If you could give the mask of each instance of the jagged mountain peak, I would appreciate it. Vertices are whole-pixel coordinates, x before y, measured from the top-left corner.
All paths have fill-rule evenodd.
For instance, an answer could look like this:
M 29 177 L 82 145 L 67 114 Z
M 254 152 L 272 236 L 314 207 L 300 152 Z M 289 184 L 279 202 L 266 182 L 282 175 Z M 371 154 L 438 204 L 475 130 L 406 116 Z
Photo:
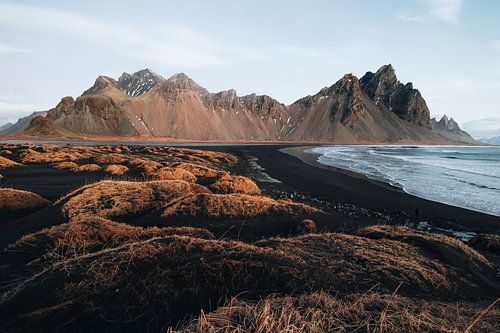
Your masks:
M 435 118 L 432 119 L 435 121 L 432 121 L 442 128 L 445 128 L 449 130 L 454 130 L 456 129 L 461 130 L 460 127 L 456 121 L 451 117 L 449 118 L 446 114 L 444 115 L 443 115 L 441 119 L 437 122 Z
M 167 91 L 174 90 L 184 90 L 195 91 L 203 94 L 207 94 L 208 92 L 207 90 L 198 84 L 188 76 L 184 73 L 180 72 L 182 73 L 177 73 L 168 78 L 163 84 L 163 86 Z
M 118 87 L 126 94 L 133 97 L 137 97 L 142 95 L 149 91 L 155 86 L 165 80 L 162 76 L 158 74 L 147 68 L 138 71 L 132 74 L 124 72 L 118 80 Z
M 395 76 L 395 70 L 393 66 L 389 63 L 380 67 L 376 72 L 375 74 L 378 75 L 386 75 Z
M 467 132 L 462 130 L 457 122 L 452 118 L 444 114 L 438 122 L 436 118 L 431 118 L 431 125 L 434 130 L 444 137 L 452 140 L 461 142 L 470 143 L 477 143 Z
M 363 91 L 368 97 L 374 101 L 377 106 L 382 106 L 394 113 L 400 118 L 415 125 L 427 128 L 431 128 L 429 111 L 427 106 L 419 91 L 413 88 L 413 83 L 403 84 L 398 80 L 394 69 L 391 64 L 387 64 L 378 69 L 376 73 L 368 72 L 360 79 L 361 87 Z
M 346 74 L 339 80 L 325 91 L 323 88 L 318 94 L 324 96 L 330 96 L 334 94 L 352 93 L 357 95 L 361 95 L 361 88 L 359 80 L 356 76 L 351 73 Z
M 96 79 L 92 87 L 91 87 L 83 92 L 82 95 L 86 95 L 98 93 L 102 92 L 107 88 L 111 86 L 112 87 L 118 88 L 118 84 L 117 81 L 110 77 L 109 76 L 99 75 Z

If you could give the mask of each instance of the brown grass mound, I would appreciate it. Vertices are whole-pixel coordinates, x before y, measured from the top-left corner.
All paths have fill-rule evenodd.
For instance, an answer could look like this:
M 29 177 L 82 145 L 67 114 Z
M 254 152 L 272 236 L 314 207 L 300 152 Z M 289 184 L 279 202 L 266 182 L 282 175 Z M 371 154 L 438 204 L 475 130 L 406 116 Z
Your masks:
M 374 239 L 387 239 L 394 240 L 409 244 L 418 248 L 423 254 L 435 257 L 455 267 L 459 267 L 464 271 L 475 276 L 485 284 L 490 285 L 492 289 L 500 293 L 500 282 L 496 276 L 492 274 L 493 266 L 485 257 L 459 240 L 446 236 L 428 233 L 429 232 L 418 231 L 403 227 L 398 227 L 383 225 L 377 225 L 364 228 L 358 231 L 356 234 Z
M 118 181 L 102 181 L 97 183 L 85 186 L 75 191 L 59 201 L 55 204 L 63 203 L 62 212 L 65 216 L 72 218 L 81 214 L 94 214 L 103 217 L 125 217 L 129 215 L 145 213 L 153 209 L 161 207 L 172 200 L 180 198 L 188 195 L 200 193 L 209 193 L 209 190 L 200 185 L 189 183 L 182 181 L 160 181 L 140 182 Z
M 163 166 L 162 164 L 155 161 L 148 160 L 139 167 L 144 171 L 144 173 L 148 175 L 152 175 L 156 170 L 162 168 Z
M 25 235 L 15 243 L 9 246 L 6 251 L 18 254 L 30 254 L 38 258 L 43 257 L 47 259 L 50 256 L 57 256 L 70 257 L 109 248 L 120 246 L 129 243 L 149 239 L 156 237 L 164 237 L 173 235 L 186 236 L 208 239 L 212 239 L 213 235 L 205 229 L 185 227 L 166 227 L 162 228 L 152 227 L 143 228 L 115 222 L 108 219 L 92 216 L 81 215 L 73 219 L 68 223 L 63 224 L 44 229 L 36 233 Z
M 79 152 L 75 151 L 69 148 L 58 147 L 59 150 L 44 152 L 39 152 L 32 149 L 22 149 L 20 154 L 20 158 L 23 163 L 53 163 L 69 161 L 75 161 L 89 157 Z
M 220 172 L 216 170 L 211 168 L 195 164 L 181 162 L 183 163 L 175 163 L 171 165 L 172 167 L 179 168 L 189 171 L 197 177 L 202 177 L 213 178 L 218 176 Z
M 164 152 L 168 156 L 178 161 L 184 161 L 196 164 L 217 168 L 223 165 L 231 166 L 237 163 L 238 159 L 233 155 L 226 153 L 193 149 L 174 147 L 156 147 L 156 154 Z
M 126 157 L 120 154 L 116 154 L 110 153 L 112 154 L 105 154 L 99 155 L 95 157 L 94 158 L 95 163 L 100 164 L 117 164 L 125 162 L 127 160 Z
M 193 217 L 226 218 L 251 217 L 266 215 L 283 215 L 294 216 L 319 212 L 319 210 L 310 206 L 285 200 L 275 200 L 271 198 L 246 195 L 242 194 L 200 194 L 190 196 L 175 202 L 166 207 L 161 216 L 165 218 L 172 217 Z
M 474 248 L 480 250 L 484 250 L 496 254 L 500 255 L 500 235 L 492 234 L 482 234 L 477 236 L 476 236 L 470 240 L 468 244 Z
M 64 330 L 91 328 L 103 331 L 157 331 L 166 325 L 173 325 L 187 314 L 199 313 L 199 309 L 220 303 L 221 299 L 243 294 L 246 299 L 256 300 L 274 293 L 293 294 L 322 290 L 334 294 L 362 293 L 376 287 L 380 293 L 390 294 L 399 287 L 398 295 L 423 295 L 448 299 L 455 297 L 479 298 L 494 295 L 488 287 L 474 277 L 436 258 L 423 256 L 418 248 L 398 241 L 373 239 L 341 234 L 317 234 L 288 239 L 278 238 L 259 242 L 254 245 L 237 242 L 211 240 L 182 236 L 171 236 L 135 242 L 53 262 L 28 279 L 17 281 L 1 295 L 1 307 L 4 317 L 12 320 L 6 327 L 28 330 L 44 323 L 53 328 L 65 324 Z M 385 312 L 390 317 L 392 307 Z
M 109 174 L 112 175 L 123 175 L 129 171 L 129 170 L 126 166 L 113 164 L 105 167 L 104 171 Z
M 11 151 L 7 149 L 2 149 L 4 150 L 0 150 L 0 154 L 3 155 L 12 155 L 12 152 Z
M 242 176 L 234 176 L 227 174 L 222 174 L 215 183 L 210 186 L 213 192 L 221 194 L 239 193 L 243 194 L 256 195 L 260 194 L 261 192 L 258 186 L 250 179 L 246 177 Z
M 95 164 L 85 164 L 77 167 L 74 171 L 79 172 L 93 172 L 101 170 L 101 168 L 99 165 Z
M 132 166 L 139 166 L 147 162 L 147 160 L 140 158 L 133 158 L 129 160 L 128 159 L 128 164 Z
M 0 169 L 4 169 L 16 167 L 22 166 L 22 164 L 16 162 L 4 157 L 0 156 Z
M 13 210 L 27 209 L 40 208 L 50 205 L 50 202 L 42 197 L 35 193 L 9 188 L 0 188 L 0 209 Z
M 461 332 L 473 327 L 475 332 L 489 332 L 500 331 L 500 308 L 493 308 L 482 316 L 481 312 L 490 304 L 458 303 L 449 303 L 418 301 L 400 296 L 371 293 L 340 298 L 324 293 L 314 293 L 293 297 L 269 297 L 255 304 L 232 299 L 223 307 L 209 314 L 202 313 L 197 320 L 178 330 L 167 330 L 167 332 L 190 333 L 200 332 L 215 333 L 250 333 L 255 332 L 266 333 L 283 332 L 306 333 L 341 332 L 384 332 L 391 333 L 436 332 Z M 474 323 L 474 318 L 480 318 L 479 322 Z
M 78 164 L 77 164 L 73 162 L 59 162 L 61 163 L 53 164 L 53 165 L 54 168 L 59 169 L 68 169 L 73 170 L 78 168 Z
M 195 183 L 197 180 L 196 176 L 194 175 L 190 172 L 181 168 L 163 167 L 155 172 L 153 175 L 154 180 L 155 179 L 162 180 L 183 180 L 189 182 Z

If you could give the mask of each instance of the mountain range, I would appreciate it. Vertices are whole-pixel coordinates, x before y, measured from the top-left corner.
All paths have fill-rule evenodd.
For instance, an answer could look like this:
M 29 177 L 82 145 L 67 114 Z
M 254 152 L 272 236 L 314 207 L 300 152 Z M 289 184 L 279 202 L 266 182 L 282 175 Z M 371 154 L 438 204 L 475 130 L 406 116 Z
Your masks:
M 202 87 L 183 73 L 176 74 L 167 79 L 147 68 L 132 74 L 124 73 L 116 80 L 107 76 L 99 76 L 92 86 L 75 99 L 69 96 L 62 98 L 60 102 L 46 113 L 46 121 L 38 120 L 20 130 L 19 125 L 14 131 L 11 127 L 0 131 L 0 135 L 59 136 L 132 137 L 137 138 L 169 138 L 193 140 L 248 141 L 316 141 L 349 143 L 364 142 L 433 143 L 460 142 L 471 143 L 475 141 L 453 121 L 445 119 L 438 122 L 430 119 L 429 110 L 424 99 L 411 83 L 402 84 L 397 78 L 394 68 L 390 64 L 383 66 L 374 73 L 368 72 L 360 78 L 348 73 L 330 87 L 322 88 L 318 93 L 304 97 L 289 105 L 284 104 L 269 96 L 252 94 L 239 97 L 234 89 L 213 93 Z M 43 131 L 40 126 L 50 126 L 49 130 Z

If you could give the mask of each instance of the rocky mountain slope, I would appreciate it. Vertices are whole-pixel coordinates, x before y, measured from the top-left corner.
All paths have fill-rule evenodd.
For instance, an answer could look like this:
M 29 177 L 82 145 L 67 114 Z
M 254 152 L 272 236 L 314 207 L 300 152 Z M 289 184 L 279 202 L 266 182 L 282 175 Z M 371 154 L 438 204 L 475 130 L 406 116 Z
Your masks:
M 36 111 L 31 114 L 25 117 L 20 118 L 16 123 L 9 126 L 4 127 L 3 125 L 1 129 L 0 130 L 0 136 L 9 136 L 14 135 L 23 131 L 28 127 L 32 119 L 33 119 L 38 116 L 45 116 L 47 112 L 48 111 Z
M 404 84 L 398 81 L 392 65 L 385 65 L 374 73 L 368 72 L 360 79 L 349 73 L 332 86 L 321 89 L 317 94 L 300 99 L 288 106 L 266 95 L 256 95 L 238 96 L 234 89 L 214 93 L 210 92 L 181 72 L 167 79 L 147 69 L 131 74 L 123 73 L 118 80 L 104 76 L 99 76 L 92 87 L 76 98 L 64 97 L 58 105 L 47 113 L 47 118 L 66 130 L 83 135 L 154 138 L 158 137 L 197 140 L 271 140 L 349 142 L 405 142 L 440 143 L 456 139 L 444 136 L 432 127 L 427 106 L 419 91 L 413 88 L 411 83 Z
M 30 123 L 26 130 L 22 134 L 27 135 L 38 137 L 65 138 L 69 138 L 76 137 L 74 133 L 63 128 L 56 124 L 50 119 L 41 115 L 38 115 L 30 121 Z
M 479 143 L 471 137 L 466 131 L 462 130 L 456 121 L 452 118 L 448 118 L 447 115 L 443 115 L 443 116 L 438 122 L 436 118 L 431 118 L 431 125 L 434 130 L 442 136 L 448 139 L 455 141 L 472 144 Z

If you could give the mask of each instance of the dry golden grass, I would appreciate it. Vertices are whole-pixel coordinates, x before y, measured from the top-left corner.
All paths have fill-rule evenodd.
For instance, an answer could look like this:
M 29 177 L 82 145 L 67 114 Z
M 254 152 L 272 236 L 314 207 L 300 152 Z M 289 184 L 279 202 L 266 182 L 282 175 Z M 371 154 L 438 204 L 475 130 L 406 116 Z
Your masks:
M 384 225 L 374 225 L 362 229 L 357 232 L 358 235 L 375 239 L 386 239 L 395 240 L 413 245 L 425 253 L 441 258 L 444 261 L 449 262 L 455 266 L 461 267 L 471 272 L 471 274 L 480 274 L 486 269 L 491 269 L 492 265 L 485 257 L 461 241 L 454 238 L 411 229 L 404 227 L 399 227 Z
M 128 159 L 126 157 L 120 154 L 116 154 L 110 153 L 112 154 L 102 154 L 94 157 L 94 159 L 95 163 L 100 164 L 119 164 L 124 162 Z
M 171 201 L 189 195 L 199 193 L 209 193 L 209 190 L 200 185 L 185 182 L 176 180 L 177 181 L 158 181 L 140 182 L 118 181 L 103 181 L 80 188 L 57 202 L 56 204 L 63 204 L 62 209 L 62 213 L 66 216 L 72 218 L 82 214 L 94 214 L 103 217 L 124 217 L 128 215 L 143 213 L 162 206 Z
M 0 209 L 13 210 L 27 209 L 40 208 L 50 205 L 49 201 L 34 193 L 10 188 L 0 188 Z
M 149 160 L 147 161 L 144 162 L 146 163 L 141 164 L 140 167 L 146 175 L 152 175 L 158 169 L 162 168 L 163 166 L 162 164 L 155 161 Z
M 133 158 L 128 160 L 128 164 L 131 166 L 139 166 L 147 162 L 147 160 L 142 158 Z
M 195 183 L 197 180 L 196 176 L 194 175 L 190 172 L 186 170 L 179 168 L 168 167 L 164 167 L 158 170 L 152 175 L 153 179 L 164 180 L 183 180 L 189 182 Z
M 212 151 L 208 151 L 176 147 L 151 147 L 149 153 L 161 156 L 168 157 L 173 162 L 186 162 L 205 166 L 213 168 L 218 168 L 222 166 L 231 166 L 237 163 L 238 159 L 233 155 L 226 153 Z
M 117 165 L 113 164 L 105 167 L 104 170 L 107 173 L 111 175 L 123 175 L 129 171 L 128 167 L 121 165 Z
M 215 170 L 215 169 L 195 164 L 182 162 L 180 163 L 175 163 L 171 165 L 171 167 L 180 168 L 188 171 L 195 175 L 197 177 L 204 177 L 213 178 L 218 176 L 219 175 L 219 171 Z
M 500 235 L 492 234 L 482 234 L 477 236 L 476 236 L 470 240 L 468 244 L 473 247 L 480 250 L 484 250 L 495 254 L 500 255 Z
M 39 271 L 25 279 L 19 279 L 1 294 L 1 300 L 5 315 L 12 320 L 9 327 L 31 331 L 44 323 L 53 328 L 65 324 L 64 329 L 70 330 L 84 327 L 106 331 L 156 331 L 167 325 L 173 325 L 188 314 L 197 314 L 201 308 L 205 308 L 237 295 L 243 295 L 246 299 L 255 300 L 274 294 L 298 294 L 306 292 L 324 291 L 332 295 L 361 294 L 371 289 L 381 294 L 389 295 L 399 288 L 398 295 L 418 295 L 432 299 L 483 298 L 484 303 L 494 301 L 485 298 L 496 294 L 483 280 L 437 258 L 425 256 L 418 247 L 393 240 L 379 240 L 343 234 L 315 234 L 286 239 L 278 238 L 260 241 L 255 244 L 246 244 L 241 242 L 203 239 L 189 236 L 168 236 L 135 241 L 81 255 L 54 257 L 54 261 L 41 266 Z M 398 326 L 398 296 L 382 296 L 379 305 L 354 298 L 351 307 L 367 305 L 364 311 L 339 317 L 334 315 L 324 324 L 353 317 L 353 325 L 361 324 L 357 320 L 367 320 L 373 325 L 380 325 L 383 331 Z M 23 300 L 30 299 L 30 313 L 26 313 Z M 400 322 L 410 326 L 419 324 L 406 322 L 413 317 L 403 317 Z M 372 312 L 376 315 L 371 319 L 363 316 Z M 448 312 L 459 311 L 452 306 L 447 308 Z M 334 314 L 341 308 L 331 309 Z
M 77 164 L 74 162 L 61 162 L 59 163 L 53 164 L 53 167 L 57 169 L 67 169 L 74 170 L 74 169 L 78 168 L 78 164 Z
M 44 152 L 46 151 L 39 152 L 32 149 L 22 149 L 20 155 L 20 160 L 24 163 L 53 163 L 69 161 L 75 161 L 89 157 L 77 151 L 73 151 L 72 149 L 68 148 L 58 147 L 58 150 L 50 151 Z
M 279 215 L 296 216 L 306 214 L 317 213 L 319 210 L 310 206 L 285 200 L 277 200 L 267 197 L 263 197 L 240 194 L 199 194 L 189 196 L 175 202 L 165 207 L 161 217 L 167 218 L 172 217 L 192 217 L 225 218 L 254 217 L 268 215 Z
M 95 164 L 83 164 L 85 165 L 81 165 L 74 169 L 75 172 L 95 172 L 101 170 L 101 168 L 99 165 Z
M 207 314 L 202 312 L 197 320 L 178 330 L 168 329 L 169 333 L 251 333 L 256 332 L 263 333 L 286 332 L 300 333 L 349 332 L 411 333 L 418 332 L 463 332 L 488 304 L 483 302 L 479 304 L 461 302 L 457 304 L 453 303 L 420 301 L 405 297 L 374 293 L 353 295 L 343 298 L 335 297 L 325 293 L 314 293 L 293 297 L 269 297 L 257 303 L 249 303 L 232 298 L 225 306 Z M 475 332 L 493 332 L 500 331 L 500 308 L 493 308 L 473 327 Z
M 4 157 L 0 156 L 0 169 L 4 169 L 18 167 L 23 165 L 21 164 Z
M 253 195 L 257 195 L 261 193 L 259 187 L 250 179 L 246 177 L 242 176 L 233 176 L 229 174 L 222 174 L 215 183 L 210 186 L 210 189 L 215 193 L 224 194 L 237 193 Z
M 111 248 L 123 245 L 127 243 L 150 239 L 156 237 L 164 237 L 173 235 L 188 236 L 199 238 L 209 239 L 213 239 L 213 234 L 204 229 L 185 227 L 166 227 L 162 228 L 152 227 L 137 227 L 122 223 L 118 223 L 101 217 L 84 215 L 80 215 L 70 221 L 70 222 L 44 229 L 38 232 L 30 234 L 24 236 L 6 249 L 6 252 L 26 255 L 31 253 L 35 257 L 61 256 L 65 257 L 69 257 L 97 251 L 107 248 Z
M 11 151 L 7 149 L 2 149 L 4 150 L 0 150 L 0 155 L 12 155 L 12 152 Z

